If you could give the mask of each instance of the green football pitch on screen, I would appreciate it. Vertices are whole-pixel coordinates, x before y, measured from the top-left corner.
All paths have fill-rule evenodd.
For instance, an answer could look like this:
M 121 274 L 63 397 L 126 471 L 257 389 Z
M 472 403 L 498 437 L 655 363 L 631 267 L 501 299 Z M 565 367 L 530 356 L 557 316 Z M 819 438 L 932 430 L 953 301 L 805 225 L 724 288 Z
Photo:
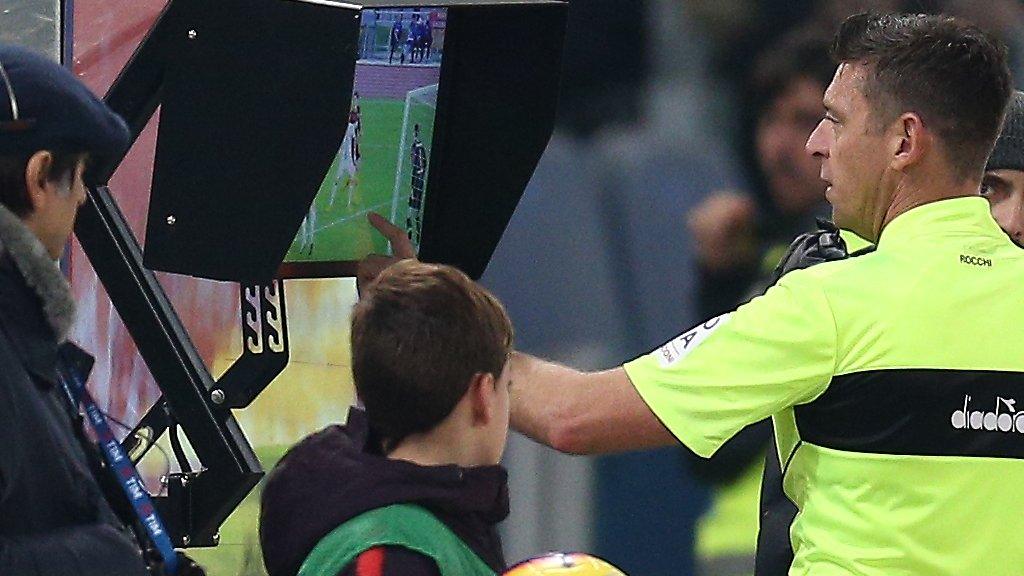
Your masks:
M 312 242 L 300 231 L 284 259 L 289 262 L 307 262 L 355 260 L 371 253 L 388 254 L 387 242 L 367 223 L 367 214 L 372 211 L 393 220 L 397 226 L 405 228 L 411 189 L 410 147 L 413 140 L 412 126 L 420 124 L 420 139 L 429 149 L 433 134 L 434 108 L 426 106 L 408 106 L 407 101 L 400 100 L 363 98 L 359 100 L 361 131 L 359 139 L 360 158 L 354 177 L 342 171 L 340 179 L 335 179 L 342 156 L 337 154 L 314 201 L 315 215 L 312 221 Z M 403 167 L 399 169 L 399 152 L 403 139 L 403 125 L 406 129 Z

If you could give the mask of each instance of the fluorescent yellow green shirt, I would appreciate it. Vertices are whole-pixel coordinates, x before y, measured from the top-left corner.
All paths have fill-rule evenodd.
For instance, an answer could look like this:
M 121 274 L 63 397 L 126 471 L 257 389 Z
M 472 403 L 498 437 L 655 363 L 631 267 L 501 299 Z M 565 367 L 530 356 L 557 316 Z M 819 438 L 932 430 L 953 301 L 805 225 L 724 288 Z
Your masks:
M 698 454 L 708 456 L 745 425 L 773 416 L 786 494 L 801 510 L 790 532 L 795 558 L 790 575 L 1024 575 L 1024 280 L 1024 250 L 1014 246 L 991 218 L 986 200 L 978 197 L 946 200 L 918 207 L 894 219 L 884 230 L 874 253 L 790 273 L 762 297 L 693 329 L 650 354 L 624 365 L 629 377 L 651 409 L 679 439 Z

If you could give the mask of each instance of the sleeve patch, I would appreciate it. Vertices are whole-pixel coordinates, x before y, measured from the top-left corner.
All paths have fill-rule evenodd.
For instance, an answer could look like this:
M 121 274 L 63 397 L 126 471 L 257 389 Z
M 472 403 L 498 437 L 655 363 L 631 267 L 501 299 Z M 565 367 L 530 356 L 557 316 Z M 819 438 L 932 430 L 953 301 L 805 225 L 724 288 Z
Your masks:
M 657 350 L 657 354 L 661 367 L 670 367 L 684 358 L 695 348 L 730 318 L 731 313 L 727 313 L 708 320 L 668 342 Z

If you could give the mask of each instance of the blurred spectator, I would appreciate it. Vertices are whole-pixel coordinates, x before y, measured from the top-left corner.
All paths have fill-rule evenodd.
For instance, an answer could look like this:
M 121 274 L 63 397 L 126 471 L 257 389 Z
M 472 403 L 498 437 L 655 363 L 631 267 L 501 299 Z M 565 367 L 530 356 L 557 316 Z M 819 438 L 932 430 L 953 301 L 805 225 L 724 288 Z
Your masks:
M 824 189 L 817 164 L 804 151 L 804 143 L 823 113 L 821 98 L 835 68 L 827 54 L 827 37 L 808 31 L 802 31 L 786 37 L 758 60 L 747 90 L 738 106 L 742 127 L 738 155 L 746 165 L 750 191 L 723 191 L 712 194 L 688 216 L 688 223 L 695 240 L 695 254 L 701 277 L 699 312 L 704 319 L 733 308 L 745 299 L 758 277 L 772 269 L 791 239 L 813 225 L 813 216 L 825 214 Z
M 824 185 L 819 176 L 819 165 L 803 150 L 806 139 L 822 116 L 822 96 L 835 68 L 827 54 L 828 37 L 812 31 L 797 31 L 786 37 L 758 58 L 739 109 L 743 114 L 740 155 L 748 165 L 752 186 L 750 192 L 724 191 L 711 194 L 689 214 L 688 223 L 695 242 L 695 254 L 700 274 L 698 306 L 702 317 L 709 318 L 733 308 L 763 288 L 765 280 L 794 236 L 814 227 L 813 217 L 825 214 Z M 713 487 L 712 504 L 697 526 L 696 549 L 699 574 L 720 576 L 752 574 L 757 535 L 758 497 L 764 458 L 771 428 L 768 420 L 749 427 L 724 446 L 710 461 L 686 452 L 692 474 Z
M 994 218 L 1016 244 L 1024 247 L 1024 92 L 1016 91 L 1010 103 L 1002 132 L 988 161 L 984 178 L 982 182 L 982 193 L 990 202 Z

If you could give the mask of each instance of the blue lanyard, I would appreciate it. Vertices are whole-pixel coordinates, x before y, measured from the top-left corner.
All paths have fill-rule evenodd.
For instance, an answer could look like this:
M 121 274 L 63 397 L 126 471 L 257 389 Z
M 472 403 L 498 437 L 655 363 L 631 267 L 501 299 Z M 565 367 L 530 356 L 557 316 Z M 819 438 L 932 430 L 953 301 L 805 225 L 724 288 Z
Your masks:
M 86 387 L 79 370 L 70 362 L 63 362 L 67 370 L 60 371 L 63 385 L 71 396 L 76 405 L 80 401 L 86 412 L 87 417 L 98 439 L 98 443 L 103 455 L 132 506 L 138 519 L 162 557 L 165 573 L 173 575 L 177 570 L 177 556 L 167 530 L 141 480 L 135 467 L 114 435 L 104 414 L 96 404 Z M 70 383 L 66 381 L 65 376 L 70 379 Z

